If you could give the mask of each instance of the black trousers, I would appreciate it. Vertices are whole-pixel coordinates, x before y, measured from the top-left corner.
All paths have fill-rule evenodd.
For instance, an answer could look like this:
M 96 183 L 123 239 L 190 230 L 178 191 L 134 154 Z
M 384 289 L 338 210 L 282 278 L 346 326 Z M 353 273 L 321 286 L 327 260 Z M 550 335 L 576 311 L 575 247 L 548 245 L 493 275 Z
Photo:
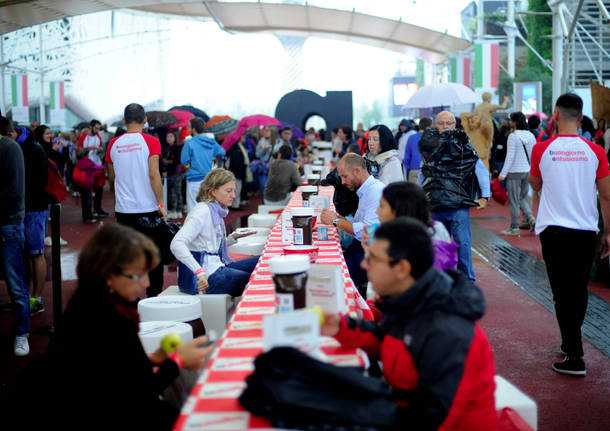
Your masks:
M 93 218 L 92 214 L 91 205 L 91 189 L 87 187 L 83 188 L 78 188 L 80 194 L 81 200 L 82 216 L 83 222 L 84 222 Z
M 360 265 L 364 257 L 364 251 L 359 240 L 354 239 L 348 248 L 343 251 L 347 267 L 351 278 L 357 288 L 365 286 L 368 280 L 367 273 Z M 366 298 L 366 288 L 364 287 L 364 293 L 363 297 Z M 359 290 L 362 296 L 363 292 Z
M 556 226 L 549 226 L 540 235 L 543 258 L 545 262 L 555 304 L 555 311 L 562 339 L 561 349 L 573 358 L 583 356 L 581 329 L 586 312 L 588 301 L 588 284 L 590 272 L 595 253 L 596 233 L 592 231 L 575 230 Z
M 102 211 L 102 205 L 103 187 L 95 187 L 94 190 L 95 194 L 94 201 L 94 212 L 98 212 Z
M 162 292 L 164 280 L 163 276 L 164 272 L 164 265 L 160 262 L 159 265 L 150 271 L 149 274 L 150 285 L 146 290 L 148 297 L 156 296 Z M 157 212 L 147 213 L 137 213 L 131 214 L 115 212 L 117 221 L 119 223 L 131 227 L 149 237 L 159 247 L 161 246 L 155 242 L 154 238 L 147 234 L 147 232 L 139 226 L 138 221 L 140 217 L 157 214 Z

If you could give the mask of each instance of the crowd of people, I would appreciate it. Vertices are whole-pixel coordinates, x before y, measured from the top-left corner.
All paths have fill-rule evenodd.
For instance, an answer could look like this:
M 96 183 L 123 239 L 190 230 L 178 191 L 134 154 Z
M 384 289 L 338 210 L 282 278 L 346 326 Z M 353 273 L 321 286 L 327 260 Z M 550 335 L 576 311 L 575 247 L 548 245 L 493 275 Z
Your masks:
M 358 321 L 344 316 L 328 316 L 321 332 L 336 337 L 343 345 L 366 347 L 383 362 L 386 380 L 398 390 L 419 390 L 412 407 L 401 412 L 425 427 L 450 427 L 462 422 L 469 429 L 493 429 L 493 357 L 484 333 L 476 322 L 484 313 L 482 294 L 476 284 L 471 252 L 470 209 L 485 209 L 491 196 L 490 178 L 505 181 L 510 207 L 511 225 L 500 234 L 516 236 L 524 226 L 539 233 L 560 329 L 565 360 L 552 364 L 555 371 L 571 375 L 586 375 L 580 331 L 587 305 L 587 285 L 598 230 L 597 189 L 605 225 L 610 226 L 610 174 L 607 156 L 610 134 L 601 120 L 597 130 L 582 115 L 582 99 L 568 93 L 557 100 L 551 123 L 543 129 L 539 118 L 514 111 L 495 133 L 489 159 L 482 160 L 457 116 L 446 110 L 416 123 L 403 119 L 395 134 L 383 123 L 368 128 L 343 125 L 330 132 L 335 168 L 335 210 L 323 209 L 319 220 L 340 230 L 348 272 L 362 295 L 371 298 L 375 322 Z M 325 131 L 308 130 L 304 140 L 293 139 L 291 128 L 255 127 L 243 132 L 227 150 L 201 117 L 191 118 L 188 130 L 146 129 L 147 119 L 143 106 L 133 103 L 124 108 L 124 127 L 113 136 L 102 136 L 103 126 L 95 119 L 83 130 L 54 138 L 48 126 L 32 124 L 33 129 L 17 126 L 0 116 L 1 234 L 0 254 L 15 313 L 15 355 L 27 356 L 30 316 L 44 309 L 40 298 L 46 274 L 44 250 L 48 219 L 48 164 L 56 166 L 71 191 L 81 196 L 83 222 L 91 223 L 110 214 L 101 207 L 106 180 L 114 189 L 116 225 L 105 225 L 92 236 L 79 256 L 77 289 L 64 314 L 60 330 L 48 348 L 46 365 L 62 371 L 53 376 L 71 385 L 75 406 L 82 386 L 72 370 L 83 366 L 85 356 L 94 356 L 98 343 L 121 345 L 121 363 L 99 363 L 100 398 L 119 380 L 138 390 L 122 393 L 121 404 L 136 400 L 140 407 L 154 409 L 160 423 L 171 423 L 177 413 L 156 406 L 159 391 L 177 375 L 178 367 L 199 368 L 211 350 L 196 347 L 203 339 L 185 345 L 172 358 L 159 351 L 147 358 L 136 339 L 138 318 L 135 305 L 139 297 L 158 295 L 163 289 L 164 255 L 170 251 L 179 263 L 178 289 L 186 294 L 242 294 L 259 256 L 233 261 L 227 248 L 245 234 L 227 234 L 224 218 L 259 189 L 266 204 L 285 205 L 298 186 L 309 158 L 310 141 L 325 138 Z M 159 230 L 168 219 L 182 219 L 184 209 L 189 213 L 169 244 Z M 94 328 L 96 339 L 75 349 L 70 340 L 87 338 L 84 327 Z M 541 195 L 536 219 L 528 195 L 529 185 Z M 603 256 L 609 254 L 610 230 L 607 226 L 602 238 Z M 340 193 L 353 197 L 353 205 L 339 205 Z M 167 178 L 168 209 L 164 207 L 163 178 Z M 470 404 L 465 410 L 451 408 Z

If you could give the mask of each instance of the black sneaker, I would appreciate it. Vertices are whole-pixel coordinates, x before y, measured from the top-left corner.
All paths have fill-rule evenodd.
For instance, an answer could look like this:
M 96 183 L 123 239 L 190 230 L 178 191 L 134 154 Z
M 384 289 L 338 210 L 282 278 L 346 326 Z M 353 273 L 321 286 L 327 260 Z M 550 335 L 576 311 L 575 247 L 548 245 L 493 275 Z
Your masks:
M 93 214 L 94 217 L 106 217 L 110 214 L 102 210 L 96 210 L 98 211 L 94 211 Z
M 560 362 L 555 362 L 552 366 L 553 370 L 559 373 L 576 376 L 586 376 L 586 371 L 585 364 L 583 359 L 573 359 L 567 356 L 566 356 L 564 360 Z
M 43 305 L 41 301 L 35 300 L 30 302 L 30 316 L 33 316 L 41 313 L 45 311 L 44 305 Z
M 97 220 L 92 218 L 93 219 L 90 219 L 84 220 L 84 223 L 88 224 L 92 224 L 97 222 Z

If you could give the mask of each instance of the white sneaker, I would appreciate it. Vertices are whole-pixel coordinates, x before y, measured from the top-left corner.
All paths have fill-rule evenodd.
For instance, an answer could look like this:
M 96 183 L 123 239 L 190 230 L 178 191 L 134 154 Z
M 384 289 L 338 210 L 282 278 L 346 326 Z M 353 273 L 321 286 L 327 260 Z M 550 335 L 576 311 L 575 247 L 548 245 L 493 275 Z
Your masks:
M 44 244 L 46 246 L 52 246 L 52 241 L 51 237 L 45 237 Z M 60 237 L 59 241 L 60 245 L 60 246 L 64 246 L 68 244 L 68 242 L 62 238 Z
M 64 246 L 68 244 L 68 242 L 62 238 L 60 237 L 59 241 L 60 245 L 60 246 Z
M 50 236 L 46 236 L 44 240 L 44 244 L 45 246 L 49 246 L 49 248 L 52 244 L 52 240 Z
M 28 355 L 30 352 L 30 350 L 27 336 L 17 336 L 15 337 L 14 346 L 14 355 L 22 357 Z

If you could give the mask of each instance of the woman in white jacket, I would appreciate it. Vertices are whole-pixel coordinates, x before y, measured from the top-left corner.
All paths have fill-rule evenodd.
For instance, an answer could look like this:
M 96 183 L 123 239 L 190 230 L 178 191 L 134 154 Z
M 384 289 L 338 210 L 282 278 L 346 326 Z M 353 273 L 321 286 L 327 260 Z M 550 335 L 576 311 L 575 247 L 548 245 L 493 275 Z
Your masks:
M 500 234 L 510 236 L 520 236 L 519 219 L 520 209 L 523 213 L 523 221 L 529 223 L 531 232 L 534 230 L 535 220 L 527 195 L 529 190 L 528 177 L 530 169 L 530 160 L 532 149 L 536 142 L 534 135 L 529 131 L 525 116 L 522 112 L 515 112 L 510 115 L 510 123 L 511 127 L 514 131 L 508 136 L 506 159 L 498 179 L 502 181 L 506 178 L 506 189 L 508 195 L 511 219 L 511 225 L 507 229 L 500 231 Z
M 404 180 L 404 173 L 403 164 L 399 157 L 399 153 L 397 145 L 393 135 L 388 127 L 384 125 L 376 125 L 369 129 L 368 140 L 368 147 L 369 151 L 365 154 L 366 158 L 379 164 L 380 169 L 377 178 L 387 185 L 391 183 Z
M 216 294 L 220 293 L 235 296 L 241 295 L 258 261 L 258 256 L 236 261 L 231 259 L 227 250 L 228 246 L 233 244 L 239 238 L 250 234 L 233 234 L 227 237 L 224 220 L 228 212 L 228 208 L 235 197 L 235 177 L 230 171 L 219 168 L 211 171 L 202 182 L 196 199 L 198 203 L 189 211 L 183 227 L 177 233 L 171 243 L 171 250 L 179 262 L 178 284 L 180 291 L 191 294 L 204 293 Z

